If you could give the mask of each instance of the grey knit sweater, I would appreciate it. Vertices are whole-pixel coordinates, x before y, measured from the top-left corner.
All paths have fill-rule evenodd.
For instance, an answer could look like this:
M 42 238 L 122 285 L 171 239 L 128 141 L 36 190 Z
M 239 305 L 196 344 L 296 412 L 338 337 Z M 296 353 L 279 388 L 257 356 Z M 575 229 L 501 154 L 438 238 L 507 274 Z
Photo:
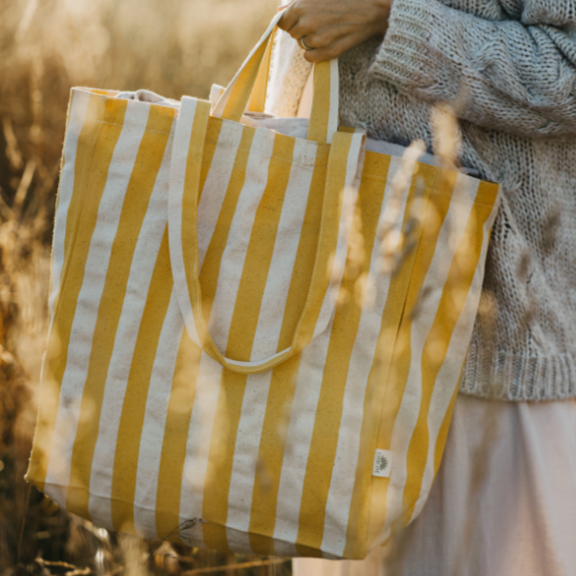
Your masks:
M 374 39 L 340 57 L 341 94 L 341 122 L 346 125 L 367 127 L 370 137 L 402 144 L 422 138 L 431 146 L 430 105 L 439 102 L 456 102 L 463 136 L 461 164 L 478 172 L 483 178 L 501 182 L 505 196 L 495 224 L 488 257 L 482 308 L 485 312 L 478 315 L 462 379 L 460 391 L 471 395 L 517 401 L 576 398 L 576 0 L 394 0 L 389 27 L 384 40 Z M 295 42 L 285 34 L 280 38 L 271 85 L 272 112 L 294 116 L 309 68 Z

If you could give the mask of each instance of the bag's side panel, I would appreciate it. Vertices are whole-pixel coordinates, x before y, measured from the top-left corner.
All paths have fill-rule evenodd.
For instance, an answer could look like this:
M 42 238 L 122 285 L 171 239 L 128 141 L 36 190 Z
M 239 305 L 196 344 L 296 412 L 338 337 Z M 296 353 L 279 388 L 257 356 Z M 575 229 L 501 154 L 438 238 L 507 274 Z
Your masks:
M 382 422 L 387 422 L 382 415 L 382 405 L 394 414 L 396 409 L 393 403 L 394 398 L 384 398 L 391 389 L 391 396 L 398 392 L 391 384 L 389 375 L 393 362 L 394 347 L 400 330 L 402 319 L 406 316 L 407 300 L 412 294 L 412 307 L 417 299 L 425 271 L 421 266 L 426 266 L 430 259 L 418 262 L 418 249 L 413 249 L 405 255 L 396 272 L 390 279 L 383 311 L 381 316 L 363 404 L 363 420 L 358 443 L 358 458 L 352 495 L 344 556 L 348 558 L 363 558 L 367 553 L 370 538 L 371 520 L 383 518 L 385 511 L 385 496 L 390 478 L 372 478 L 372 472 L 375 448 L 385 448 L 390 445 L 378 438 Z M 414 216 L 414 207 L 422 202 L 426 203 L 436 177 L 436 168 L 416 164 L 401 211 L 403 230 Z M 402 159 L 393 157 L 384 198 L 383 213 L 391 208 L 395 193 L 395 175 L 404 168 Z M 428 239 L 427 247 L 433 247 L 438 230 L 433 230 L 426 237 L 421 227 L 415 230 L 416 237 L 411 239 L 420 247 Z M 373 174 L 384 176 L 374 165 Z M 414 276 L 417 282 L 414 286 Z
M 73 448 L 70 461 L 70 486 L 67 499 L 67 508 L 85 517 L 90 517 L 89 506 L 89 492 L 94 454 L 100 431 L 104 432 L 108 423 L 101 420 L 107 377 L 113 355 L 125 297 L 130 275 L 138 269 L 138 263 L 133 262 L 134 255 L 148 208 L 150 197 L 154 188 L 170 132 L 174 111 L 168 108 L 147 106 L 143 103 L 133 102 L 147 107 L 149 112 L 135 157 L 131 156 L 128 164 L 122 161 L 123 148 L 118 148 L 119 187 L 113 192 L 116 173 L 110 169 L 110 187 L 115 206 L 105 212 L 104 220 L 112 216 L 113 226 L 110 234 L 105 227 L 101 228 L 102 235 L 97 238 L 102 244 L 108 258 L 104 263 L 104 283 L 97 297 L 86 297 L 86 310 L 93 310 L 95 299 L 98 303 L 97 315 L 94 320 L 92 337 Z M 123 195 L 121 206 L 116 207 L 118 194 Z M 92 266 L 90 270 L 103 270 L 101 266 Z M 122 399 L 123 389 L 117 390 Z M 128 172 L 129 178 L 126 185 L 125 178 Z M 141 126 L 141 118 L 136 125 Z M 93 243 L 96 251 L 98 245 Z
M 376 528 L 386 517 L 378 536 L 373 531 L 369 536 L 371 545 L 377 545 L 387 538 L 393 526 L 398 528 L 407 522 L 419 497 L 428 448 L 429 436 L 438 437 L 438 428 L 430 430 L 428 417 L 432 397 L 436 387 L 450 397 L 457 386 L 466 348 L 454 346 L 447 357 L 447 346 L 453 338 L 459 341 L 473 325 L 474 314 L 466 315 L 467 325 L 460 324 L 458 334 L 454 332 L 468 296 L 476 268 L 484 264 L 479 258 L 482 251 L 484 221 L 491 214 L 496 195 L 490 205 L 481 209 L 482 219 L 478 225 L 476 200 L 480 182 L 466 176 L 441 172 L 432 193 L 424 223 L 425 236 L 441 224 L 434 242 L 421 243 L 421 249 L 426 250 L 431 258 L 429 266 L 416 269 L 425 273 L 421 284 L 411 286 L 410 291 L 415 297 L 408 303 L 394 352 L 394 369 L 387 387 L 394 387 L 396 411 L 384 418 L 382 427 L 388 430 L 388 438 L 380 437 L 377 448 L 391 449 L 393 459 L 390 481 L 386 496 L 385 516 L 374 517 L 370 527 Z M 438 372 L 442 366 L 447 379 L 438 379 Z M 439 428 L 443 421 L 437 417 L 433 420 Z M 435 450 L 431 450 L 432 466 Z
M 472 202 L 465 203 L 466 197 L 457 198 L 457 191 L 462 190 L 456 185 L 457 173 L 439 173 L 438 180 L 447 179 L 445 186 L 447 194 L 441 195 L 430 195 L 423 227 L 436 234 L 434 240 L 423 242 L 421 249 L 422 257 L 417 264 L 416 275 L 410 287 L 410 294 L 394 351 L 394 363 L 388 387 L 387 397 L 396 396 L 392 402 L 395 412 L 386 412 L 382 427 L 387 429 L 386 445 L 379 440 L 378 446 L 392 451 L 393 457 L 389 486 L 386 495 L 386 516 L 388 520 L 384 530 L 403 513 L 402 492 L 408 475 L 407 464 L 408 449 L 423 397 L 429 393 L 430 385 L 422 371 L 421 360 L 426 338 L 432 329 L 453 256 L 450 243 L 458 242 L 464 231 L 467 219 L 473 206 Z M 425 302 L 419 300 L 422 294 L 426 294 Z M 441 226 L 435 225 L 439 221 Z
M 90 340 L 90 335 L 73 333 L 73 323 L 81 290 L 92 237 L 97 221 L 98 208 L 106 183 L 106 178 L 117 140 L 120 136 L 126 103 L 119 100 L 115 105 L 108 105 L 106 99 L 95 95 L 89 95 L 85 119 L 81 127 L 72 124 L 69 129 L 75 133 L 79 129 L 74 165 L 68 169 L 64 166 L 62 187 L 68 192 L 72 187 L 65 224 L 62 217 L 56 234 L 57 242 L 55 257 L 63 261 L 54 304 L 54 316 L 51 324 L 40 389 L 39 410 L 35 440 L 27 478 L 42 490 L 49 491 L 55 500 L 64 505 L 68 480 L 66 473 L 69 469 L 63 456 L 66 444 L 73 437 L 74 429 L 70 430 L 71 422 L 75 421 L 78 407 L 73 399 L 61 397 L 62 380 L 66 369 L 69 343 L 79 341 L 80 345 Z M 57 455 L 57 461 L 52 461 L 51 454 Z M 55 472 L 49 474 L 48 467 Z
M 403 498 L 405 511 L 402 523 L 406 523 L 417 516 L 423 506 L 439 464 L 445 440 L 439 437 L 440 430 L 455 392 L 443 383 L 459 382 L 463 363 L 471 336 L 481 293 L 486 256 L 491 227 L 496 212 L 494 208 L 498 193 L 498 185 L 481 181 L 477 189 L 475 202 L 468 218 L 464 232 L 457 245 L 456 250 L 441 297 L 434 323 L 425 343 L 422 358 L 423 387 L 426 393 L 422 401 L 417 424 L 411 439 L 408 455 L 408 476 Z M 426 460 L 420 456 L 427 451 Z M 467 186 L 466 181 L 456 185 Z

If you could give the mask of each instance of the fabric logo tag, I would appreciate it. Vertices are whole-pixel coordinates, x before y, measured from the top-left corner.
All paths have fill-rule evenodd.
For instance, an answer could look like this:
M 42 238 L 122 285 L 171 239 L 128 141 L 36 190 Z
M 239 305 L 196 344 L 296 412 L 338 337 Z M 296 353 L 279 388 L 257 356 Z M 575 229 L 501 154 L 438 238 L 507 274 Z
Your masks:
M 374 476 L 386 478 L 390 477 L 390 473 L 392 461 L 392 454 L 390 450 L 376 449 L 373 467 L 372 475 Z

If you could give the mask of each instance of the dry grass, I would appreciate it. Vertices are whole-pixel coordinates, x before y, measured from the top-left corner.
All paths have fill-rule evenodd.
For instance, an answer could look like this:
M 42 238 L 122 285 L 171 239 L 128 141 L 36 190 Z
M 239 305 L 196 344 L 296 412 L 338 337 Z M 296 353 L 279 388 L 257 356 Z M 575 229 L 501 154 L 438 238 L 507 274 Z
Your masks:
M 222 574 L 290 574 L 290 564 L 205 551 L 109 533 L 59 510 L 57 506 L 23 481 L 30 448 L 36 410 L 36 394 L 48 317 L 47 308 L 49 248 L 68 97 L 71 86 L 78 85 L 128 90 L 147 88 L 176 99 L 185 94 L 207 97 L 211 83 L 226 84 L 275 11 L 275 0 L 173 0 L 169 2 L 149 0 L 0 0 L 2 18 L 0 22 L 0 575 L 24 574 L 81 576 L 90 574 L 138 576 L 142 574 L 202 574 L 206 568 L 235 564 L 218 571 Z

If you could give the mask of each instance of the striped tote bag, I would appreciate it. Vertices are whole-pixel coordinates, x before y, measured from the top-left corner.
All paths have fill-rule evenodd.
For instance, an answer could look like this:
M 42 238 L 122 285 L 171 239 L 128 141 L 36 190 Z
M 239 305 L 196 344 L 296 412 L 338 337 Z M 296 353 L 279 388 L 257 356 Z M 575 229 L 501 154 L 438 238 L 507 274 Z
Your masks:
M 366 151 L 364 133 L 337 127 L 338 71 L 335 61 L 316 66 L 314 103 L 307 138 L 295 138 L 247 121 L 244 110 L 262 111 L 274 21 L 216 104 L 186 96 L 179 102 L 130 100 L 115 92 L 74 88 L 71 96 L 56 217 L 52 262 L 51 323 L 39 395 L 39 415 L 27 479 L 66 509 L 108 529 L 228 551 L 269 555 L 359 559 L 407 524 L 420 512 L 440 463 L 457 388 L 480 297 L 488 239 L 498 200 L 499 187 L 460 173 L 389 154 Z

